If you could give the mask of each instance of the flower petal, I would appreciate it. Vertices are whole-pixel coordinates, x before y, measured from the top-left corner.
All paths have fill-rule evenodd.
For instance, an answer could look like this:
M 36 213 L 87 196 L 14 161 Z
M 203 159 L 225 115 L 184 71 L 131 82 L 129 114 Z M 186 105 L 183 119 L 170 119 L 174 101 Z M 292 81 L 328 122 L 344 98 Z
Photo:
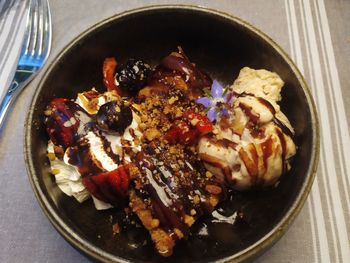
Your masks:
M 223 88 L 219 83 L 217 80 L 213 80 L 213 82 L 211 88 L 211 93 L 214 98 L 218 98 L 222 97 L 223 92 Z
M 197 98 L 196 103 L 197 103 L 201 104 L 207 108 L 211 107 L 212 106 L 212 102 L 209 98 L 205 97 L 202 97 L 198 99 Z
M 224 102 L 227 103 L 228 103 L 229 98 L 229 94 L 225 94 L 223 98 Z
M 217 113 L 215 108 L 211 108 L 207 113 L 207 115 L 208 119 L 212 122 L 216 119 Z
M 229 117 L 229 113 L 228 109 L 224 108 L 221 110 L 221 112 L 222 116 L 227 117 Z
M 232 104 L 234 100 L 234 95 L 231 91 L 230 93 L 227 93 L 224 97 L 224 99 L 225 103 Z

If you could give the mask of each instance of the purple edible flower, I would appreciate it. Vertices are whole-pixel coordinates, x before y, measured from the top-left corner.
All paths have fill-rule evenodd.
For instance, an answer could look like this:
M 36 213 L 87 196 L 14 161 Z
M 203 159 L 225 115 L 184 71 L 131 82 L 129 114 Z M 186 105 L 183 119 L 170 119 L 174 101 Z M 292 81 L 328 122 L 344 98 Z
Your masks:
M 208 109 L 207 114 L 208 119 L 212 122 L 217 119 L 218 115 L 226 116 L 226 118 L 229 114 L 227 107 L 226 109 L 227 104 L 231 103 L 233 98 L 232 94 L 227 94 L 226 92 L 217 80 L 213 80 L 213 82 L 211 88 L 211 94 L 208 95 L 208 97 L 202 97 L 196 100 L 197 103 L 201 104 L 207 108 Z

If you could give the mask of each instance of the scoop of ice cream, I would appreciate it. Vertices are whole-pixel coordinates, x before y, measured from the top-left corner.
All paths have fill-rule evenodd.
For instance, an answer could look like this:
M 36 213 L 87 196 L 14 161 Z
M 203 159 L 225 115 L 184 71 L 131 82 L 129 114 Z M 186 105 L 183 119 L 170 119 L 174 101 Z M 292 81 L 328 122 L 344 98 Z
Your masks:
M 208 170 L 214 174 L 221 181 L 225 181 L 237 190 L 245 190 L 254 187 L 262 187 L 274 185 L 283 173 L 290 169 L 289 161 L 296 152 L 296 148 L 292 138 L 294 132 L 287 118 L 281 111 L 276 101 L 280 98 L 280 92 L 283 82 L 277 74 L 264 70 L 255 70 L 244 67 L 231 89 L 236 93 L 236 98 L 229 110 L 228 116 L 220 116 L 215 125 L 214 134 L 200 139 L 198 146 L 199 155 Z
M 260 134 L 261 138 L 254 138 L 248 129 L 244 129 L 243 135 L 231 140 L 225 139 L 217 139 L 205 137 L 199 141 L 198 149 L 200 158 L 205 162 L 206 168 L 216 176 L 221 182 L 226 181 L 234 188 L 238 190 L 245 190 L 255 186 L 262 187 L 272 185 L 276 183 L 284 171 L 289 170 L 289 160 L 296 152 L 295 146 L 291 138 L 283 133 L 280 128 L 270 122 L 265 128 L 264 132 Z M 234 140 L 239 142 L 234 144 Z
M 273 72 L 263 69 L 256 70 L 248 67 L 243 67 L 240 71 L 239 75 L 231 87 L 231 89 L 240 94 L 245 93 L 254 95 L 254 96 L 263 98 L 268 100 L 275 101 L 279 101 L 281 98 L 280 92 L 284 84 L 283 80 L 279 76 L 279 75 Z
M 256 70 L 248 67 L 243 67 L 240 71 L 239 75 L 229 89 L 233 91 L 237 94 L 249 94 L 255 96 L 253 97 L 261 98 L 267 101 L 274 107 L 275 111 L 275 117 L 287 127 L 290 131 L 294 132 L 294 130 L 290 123 L 288 119 L 281 110 L 277 102 L 281 100 L 281 90 L 284 84 L 283 80 L 281 79 L 279 75 L 274 72 L 269 71 L 264 69 L 260 69 Z

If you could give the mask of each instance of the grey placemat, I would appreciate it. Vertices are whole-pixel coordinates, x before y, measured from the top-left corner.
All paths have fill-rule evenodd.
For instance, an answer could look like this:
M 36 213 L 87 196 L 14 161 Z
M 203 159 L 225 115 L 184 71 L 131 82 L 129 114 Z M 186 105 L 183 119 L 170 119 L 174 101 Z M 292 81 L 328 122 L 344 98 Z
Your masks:
M 227 1 L 174 1 L 170 3 L 179 3 L 196 4 L 217 9 L 239 17 L 251 23 L 269 35 L 288 52 L 304 74 L 312 90 L 319 112 L 321 128 L 321 157 L 316 180 L 312 192 L 300 214 L 289 230 L 276 245 L 259 258 L 256 262 L 350 262 L 350 245 L 349 241 L 350 231 L 350 164 L 348 160 L 350 155 L 349 123 L 350 109 L 350 75 L 348 70 L 350 62 L 350 1 L 315 0 L 305 1 L 243 0 Z M 21 95 L 9 117 L 8 122 L 0 137 L 0 262 L 86 262 L 87 258 L 71 247 L 53 228 L 43 214 L 34 196 L 27 178 L 23 156 L 23 127 L 26 113 L 36 86 L 42 74 L 42 72 Z M 142 1 L 138 0 L 122 1 L 98 0 L 51 0 L 53 24 L 53 39 L 52 52 L 49 61 L 70 41 L 82 31 L 104 18 L 125 10 L 151 4 L 166 3 L 170 1 Z

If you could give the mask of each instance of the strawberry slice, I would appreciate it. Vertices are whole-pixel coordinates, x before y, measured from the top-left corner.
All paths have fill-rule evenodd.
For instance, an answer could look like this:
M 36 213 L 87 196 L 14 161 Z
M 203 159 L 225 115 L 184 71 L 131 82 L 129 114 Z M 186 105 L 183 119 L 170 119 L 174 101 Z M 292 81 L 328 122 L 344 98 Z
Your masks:
M 202 136 L 208 133 L 213 131 L 213 126 L 208 118 L 200 114 L 193 111 L 186 111 L 183 115 L 183 120 L 176 120 L 174 123 L 164 136 L 165 140 L 172 144 L 178 143 L 187 144 L 193 144 Z
M 93 196 L 100 200 L 113 205 L 116 206 L 122 205 L 127 199 L 129 186 L 128 165 L 123 165 L 114 170 L 109 172 L 101 173 L 97 175 L 85 177 L 82 179 L 82 183 Z
M 186 122 L 181 120 L 176 120 L 172 126 L 167 132 L 164 136 L 164 139 L 168 141 L 169 143 L 173 144 L 177 143 L 188 144 L 193 144 L 198 136 L 198 131 L 194 129 L 191 129 L 190 125 Z
M 103 81 L 107 91 L 110 91 L 115 90 L 121 96 L 125 96 L 128 95 L 124 93 L 115 83 L 115 81 L 114 76 L 116 71 L 117 63 L 116 59 L 113 57 L 109 57 L 104 60 L 103 65 L 102 71 L 103 75 Z
M 194 123 L 194 125 L 198 131 L 201 135 L 204 135 L 208 133 L 213 131 L 213 125 L 207 117 L 193 111 L 189 110 L 184 113 L 183 117 L 191 123 Z
M 76 140 L 77 131 L 80 123 L 79 119 L 75 117 L 75 111 L 82 110 L 79 105 L 67 99 L 59 98 L 55 98 L 49 104 L 45 113 L 47 117 L 45 121 L 46 126 L 46 130 L 51 140 L 54 144 L 58 146 L 62 146 L 65 148 L 74 144 Z
M 180 131 L 179 128 L 173 125 L 166 133 L 164 136 L 164 139 L 168 141 L 171 144 L 175 144 L 177 142 L 180 135 Z

